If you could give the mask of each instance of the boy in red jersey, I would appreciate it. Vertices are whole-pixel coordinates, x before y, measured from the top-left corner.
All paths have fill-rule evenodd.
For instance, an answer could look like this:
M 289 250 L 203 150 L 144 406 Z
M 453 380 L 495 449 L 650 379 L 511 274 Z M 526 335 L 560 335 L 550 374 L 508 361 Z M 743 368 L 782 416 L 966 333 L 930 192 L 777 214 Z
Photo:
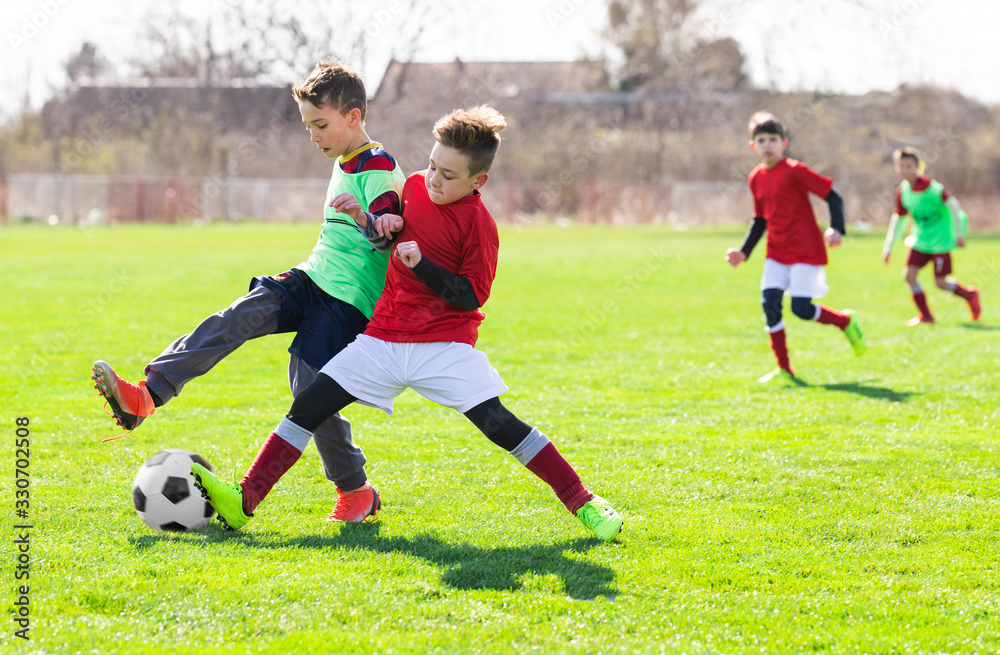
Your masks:
M 273 276 L 254 277 L 248 293 L 217 313 L 206 318 L 189 333 L 178 338 L 144 368 L 145 379 L 134 385 L 118 376 L 109 364 L 99 359 L 92 368 L 92 378 L 119 425 L 131 431 L 155 410 L 177 396 L 188 382 L 208 372 L 247 341 L 270 334 L 296 333 L 289 348 L 288 382 L 294 397 L 311 382 L 325 363 L 364 330 L 384 284 L 389 255 L 375 251 L 353 224 L 331 206 L 335 196 L 350 191 L 372 214 L 399 213 L 404 176 L 394 158 L 368 136 L 364 124 L 368 96 L 360 74 L 332 57 L 319 62 L 306 79 L 291 88 L 311 140 L 325 156 L 335 161 L 324 209 L 324 221 L 312 254 L 295 268 Z M 350 422 L 337 414 L 313 432 L 327 479 L 358 485 L 366 479 L 364 454 L 352 440 Z M 305 438 L 272 442 L 272 455 L 294 463 L 309 443 Z
M 801 162 L 784 156 L 788 143 L 782 126 L 770 112 L 756 112 L 749 122 L 750 146 L 761 157 L 761 163 L 749 174 L 748 183 L 753 196 L 755 215 L 740 248 L 727 250 L 724 258 L 733 268 L 746 261 L 759 239 L 767 232 L 767 254 L 761 282 L 762 302 L 772 349 L 779 368 L 760 378 L 761 382 L 777 379 L 796 380 L 789 360 L 782 310 L 783 295 L 791 295 L 791 311 L 801 319 L 835 326 L 844 332 L 857 356 L 866 350 L 866 341 L 857 318 L 850 309 L 840 313 L 812 301 L 828 293 L 825 272 L 827 261 L 826 245 L 832 248 L 840 247 L 845 228 L 842 198 L 832 189 L 832 179 L 818 175 Z M 831 227 L 821 234 L 809 200 L 809 192 L 825 199 L 830 207 Z
M 892 215 L 882 253 L 883 262 L 888 264 L 892 247 L 905 232 L 909 215 L 913 218 L 913 235 L 908 240 L 910 248 L 903 277 L 908 284 L 919 314 L 907 322 L 911 326 L 935 322 L 923 290 L 916 278 L 919 270 L 933 261 L 935 283 L 938 287 L 964 299 L 968 303 L 973 321 L 978 321 L 982 310 L 977 288 L 963 286 L 959 281 L 949 277 L 952 272 L 951 249 L 964 247 L 967 218 L 957 199 L 947 193 L 942 184 L 923 175 L 923 162 L 916 148 L 906 147 L 896 150 L 893 156 L 895 169 L 901 180 L 896 192 L 896 212 Z
M 575 471 L 543 433 L 516 417 L 500 403 L 499 395 L 509 390 L 483 353 L 474 348 L 483 314 L 479 309 L 488 299 L 496 271 L 499 241 L 496 224 L 479 195 L 500 142 L 499 133 L 507 122 L 494 108 L 483 106 L 455 111 L 436 122 L 428 170 L 410 175 L 403 190 L 404 216 L 371 217 L 348 194 L 335 199 L 335 206 L 352 217 L 376 247 L 396 247 L 382 294 L 366 332 L 325 365 L 316 380 L 297 397 L 287 415 L 268 438 L 248 474 L 253 479 L 234 484 L 221 481 L 203 466 L 191 466 L 197 482 L 228 528 L 237 529 L 246 523 L 263 497 L 254 489 L 272 485 L 288 468 L 279 461 L 260 461 L 270 440 L 284 438 L 307 438 L 327 417 L 355 401 L 393 413 L 393 398 L 409 387 L 430 400 L 463 413 L 493 442 L 508 452 L 553 489 L 566 508 L 603 542 L 613 540 L 621 530 L 623 521 L 609 503 L 586 489 Z M 377 491 L 366 481 L 356 488 L 337 485 L 342 496 L 355 499 L 357 511 L 338 520 L 356 522 L 373 515 L 381 507 Z

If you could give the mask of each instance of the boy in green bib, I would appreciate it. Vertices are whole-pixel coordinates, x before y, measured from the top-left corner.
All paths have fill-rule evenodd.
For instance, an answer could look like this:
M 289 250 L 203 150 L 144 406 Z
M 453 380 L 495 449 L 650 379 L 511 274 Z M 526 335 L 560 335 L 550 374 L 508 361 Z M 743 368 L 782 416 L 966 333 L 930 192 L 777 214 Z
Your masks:
M 189 333 L 178 338 L 144 368 L 145 379 L 135 385 L 118 376 L 109 364 L 99 359 L 92 368 L 92 379 L 119 426 L 131 431 L 158 408 L 177 396 L 188 382 L 204 374 L 248 340 L 271 334 L 292 333 L 288 378 L 293 397 L 315 380 L 320 368 L 365 330 L 384 285 L 390 254 L 377 251 L 359 231 L 355 222 L 338 210 L 348 197 L 357 199 L 363 209 L 376 216 L 403 213 L 400 201 L 405 177 L 393 157 L 367 135 L 364 122 L 368 97 L 361 75 L 332 57 L 319 62 L 307 78 L 291 89 L 311 141 L 335 164 L 324 205 L 324 221 L 312 254 L 297 266 L 280 274 L 254 277 L 248 293 L 217 313 L 206 318 Z M 313 436 L 328 479 L 338 484 L 360 484 L 366 479 L 364 454 L 352 440 L 350 422 L 338 414 L 330 416 Z M 269 457 L 290 465 L 299 459 L 310 439 L 293 438 L 269 443 Z M 267 471 L 256 471 L 256 480 L 268 487 L 256 490 L 263 495 L 277 479 Z M 332 515 L 342 512 L 339 499 Z
M 957 199 L 948 194 L 941 183 L 924 175 L 924 164 L 918 151 L 910 146 L 896 150 L 893 156 L 895 169 L 901 180 L 896 192 L 896 211 L 892 216 L 882 252 L 882 260 L 888 265 L 892 248 L 905 233 L 908 219 L 912 218 L 912 234 L 905 240 L 910 249 L 903 274 L 919 313 L 907 323 L 911 326 L 935 322 L 922 287 L 917 280 L 918 271 L 929 263 L 933 263 L 935 282 L 938 287 L 962 298 L 968 303 L 973 321 L 977 321 L 982 311 L 977 288 L 964 286 L 956 278 L 949 277 L 952 272 L 951 251 L 965 246 L 965 237 L 968 220 Z

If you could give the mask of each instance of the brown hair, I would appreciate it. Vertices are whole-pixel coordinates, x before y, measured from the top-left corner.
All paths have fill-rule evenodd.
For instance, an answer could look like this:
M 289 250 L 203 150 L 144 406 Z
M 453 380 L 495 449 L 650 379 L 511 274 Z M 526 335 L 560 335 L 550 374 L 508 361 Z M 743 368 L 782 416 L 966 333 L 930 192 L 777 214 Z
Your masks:
M 775 134 L 782 138 L 786 136 L 782 125 L 772 113 L 764 111 L 757 111 L 751 118 L 749 122 L 748 129 L 751 140 L 757 135 L 762 133 Z
M 916 148 L 909 146 L 898 148 L 893 154 L 893 161 L 898 162 L 903 158 L 909 158 L 913 159 L 915 164 L 920 165 L 921 161 L 921 157 L 919 152 Z
M 296 84 L 292 88 L 293 95 L 297 102 L 309 101 L 317 107 L 326 106 L 332 107 L 342 114 L 346 114 L 355 108 L 360 110 L 362 121 L 366 117 L 367 95 L 364 83 L 360 74 L 334 57 L 329 57 L 318 62 L 305 80 Z
M 499 147 L 501 140 L 499 133 L 507 124 L 504 116 L 495 109 L 486 105 L 465 109 L 456 109 L 436 122 L 432 131 L 436 140 L 443 145 L 453 148 L 468 156 L 470 176 L 489 171 Z

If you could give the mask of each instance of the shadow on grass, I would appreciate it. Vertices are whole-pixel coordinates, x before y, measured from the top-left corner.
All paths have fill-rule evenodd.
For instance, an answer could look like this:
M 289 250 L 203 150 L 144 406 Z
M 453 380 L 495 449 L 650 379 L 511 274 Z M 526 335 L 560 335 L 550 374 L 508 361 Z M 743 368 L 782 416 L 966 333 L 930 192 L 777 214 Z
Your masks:
M 852 393 L 870 398 L 889 401 L 890 402 L 906 402 L 913 396 L 921 395 L 915 392 L 904 392 L 896 391 L 890 388 L 874 386 L 869 386 L 856 382 L 850 383 L 824 384 L 819 384 L 807 385 L 816 388 L 820 388 L 832 391 L 842 391 Z
M 961 323 L 961 327 L 972 330 L 979 331 L 996 331 L 1000 330 L 1000 326 L 994 325 L 988 325 L 976 322 L 976 323 L 967 322 L 962 324 Z
M 278 533 L 259 535 L 241 532 L 231 533 L 210 528 L 202 533 L 209 543 L 229 542 L 235 539 L 246 547 L 275 549 L 282 548 L 353 549 L 377 553 L 400 553 L 424 559 L 442 569 L 442 581 L 446 586 L 461 590 L 484 589 L 513 591 L 522 588 L 524 575 L 556 575 L 562 580 L 567 596 L 579 600 L 590 600 L 600 596 L 613 597 L 619 594 L 614 585 L 614 571 L 608 567 L 568 557 L 565 552 L 585 553 L 600 543 L 595 539 L 577 539 L 554 544 L 519 547 L 501 547 L 485 548 L 464 544 L 452 544 L 430 535 L 383 538 L 379 536 L 380 525 L 376 523 L 343 524 L 338 534 L 305 536 L 289 539 Z M 158 533 L 129 540 L 137 550 L 145 550 L 154 542 L 184 537 L 168 533 Z
M 522 587 L 522 576 L 529 573 L 537 575 L 555 575 L 562 579 L 567 596 L 577 599 L 592 599 L 598 596 L 616 596 L 618 591 L 613 587 L 614 572 L 607 567 L 566 557 L 565 550 L 582 553 L 592 548 L 597 542 L 592 539 L 580 539 L 554 544 L 510 548 L 506 547 L 483 548 L 464 544 L 452 544 L 430 535 L 384 538 L 378 536 L 380 525 L 376 524 L 343 524 L 338 535 L 329 537 L 308 537 L 292 540 L 291 544 L 307 547 L 328 547 L 351 548 L 380 553 L 400 553 L 422 558 L 443 569 L 442 581 L 445 585 L 458 589 L 516 590 Z

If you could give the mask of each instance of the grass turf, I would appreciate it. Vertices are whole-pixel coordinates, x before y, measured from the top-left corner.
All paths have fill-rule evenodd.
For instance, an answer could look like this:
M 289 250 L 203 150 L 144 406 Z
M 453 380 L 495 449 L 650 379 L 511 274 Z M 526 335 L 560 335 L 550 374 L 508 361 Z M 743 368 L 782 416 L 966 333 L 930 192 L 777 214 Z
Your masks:
M 742 226 L 678 232 L 662 226 L 501 229 L 501 264 L 478 344 L 511 387 L 504 404 L 551 436 L 591 489 L 610 499 L 627 520 L 618 544 L 601 545 L 565 512 L 548 489 L 457 415 L 405 392 L 393 418 L 360 406 L 347 409 L 385 503 L 377 524 L 340 526 L 323 523 L 334 495 L 312 446 L 239 534 L 224 533 L 215 522 L 201 532 L 182 535 L 149 531 L 131 509 L 130 482 L 141 461 L 163 447 L 198 451 L 224 473 L 245 466 L 291 402 L 285 375 L 289 334 L 248 343 L 123 440 L 99 443 L 117 433 L 88 377 L 93 359 L 106 358 L 126 379 L 139 380 L 144 363 L 196 323 L 244 293 L 251 275 L 277 273 L 302 260 L 315 237 L 315 225 L 127 226 L 103 229 L 10 227 L 0 232 L 0 278 L 7 293 L 0 312 L 8 525 L 15 525 L 15 416 L 31 418 L 30 642 L 15 637 L 15 529 L 9 529 L 3 571 L 7 616 L 0 643 L 23 652 L 342 652 L 346 653 L 841 652 L 885 653 L 994 652 L 999 649 L 997 414 L 997 238 L 980 234 L 954 256 L 959 279 L 983 287 L 984 320 L 972 325 L 963 300 L 929 290 L 938 325 L 906 328 L 914 309 L 899 275 L 903 250 L 888 269 L 879 262 L 880 237 L 855 235 L 830 256 L 828 306 L 858 310 L 870 351 L 858 359 L 837 329 L 801 322 L 785 308 L 792 362 L 806 386 L 756 383 L 774 365 L 763 328 L 757 288 L 763 249 L 734 271 L 721 260 L 725 248 L 739 243 Z

